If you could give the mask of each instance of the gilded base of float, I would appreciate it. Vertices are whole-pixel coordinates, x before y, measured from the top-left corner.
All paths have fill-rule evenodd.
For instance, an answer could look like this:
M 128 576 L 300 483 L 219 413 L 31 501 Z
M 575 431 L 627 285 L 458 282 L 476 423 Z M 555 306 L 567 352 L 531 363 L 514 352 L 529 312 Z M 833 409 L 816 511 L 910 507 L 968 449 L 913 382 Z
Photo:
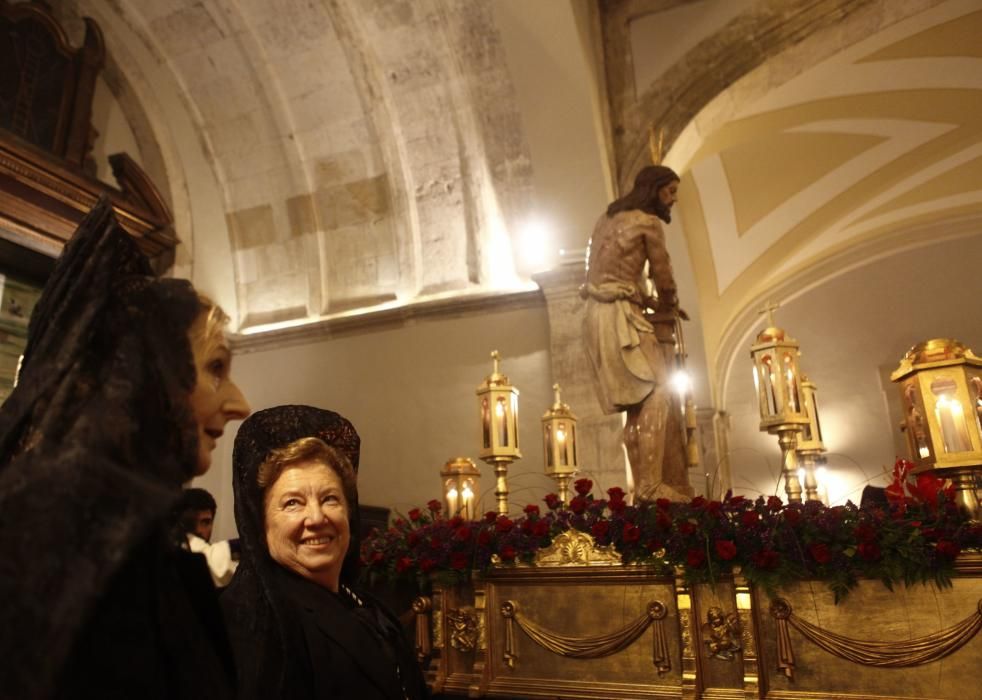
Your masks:
M 652 569 L 596 560 L 523 567 L 496 567 L 471 585 L 435 589 L 428 611 L 419 616 L 418 648 L 434 692 L 477 697 L 776 699 L 966 700 L 978 696 L 982 633 L 982 558 L 964 556 L 952 588 L 941 590 L 924 584 L 887 590 L 879 581 L 862 581 L 839 606 L 823 582 L 800 582 L 781 592 L 778 606 L 764 592 L 747 586 L 740 578 L 688 588 L 678 579 L 655 576 Z

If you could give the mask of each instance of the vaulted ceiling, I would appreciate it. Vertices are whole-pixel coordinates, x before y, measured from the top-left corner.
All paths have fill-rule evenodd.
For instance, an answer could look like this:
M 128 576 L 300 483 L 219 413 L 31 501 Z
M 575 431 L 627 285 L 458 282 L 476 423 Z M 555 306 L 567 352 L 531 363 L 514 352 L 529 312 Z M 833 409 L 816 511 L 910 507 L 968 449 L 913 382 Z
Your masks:
M 982 208 L 982 119 L 981 11 L 975 0 L 790 0 L 780 3 L 728 0 L 550 0 L 554 17 L 578 26 L 584 40 L 572 50 L 550 43 L 561 27 L 538 6 L 465 0 L 169 0 L 109 3 L 66 0 L 58 5 L 66 16 L 92 15 L 104 26 L 110 51 L 107 81 L 134 131 L 149 172 L 166 185 L 187 250 L 182 271 L 211 286 L 247 330 L 310 321 L 354 309 L 414 302 L 429 295 L 515 289 L 529 279 L 515 251 L 519 223 L 546 198 L 536 178 L 590 150 L 607 153 L 608 179 L 623 189 L 649 157 L 649 135 L 665 133 L 666 161 L 684 177 L 678 219 L 670 229 L 686 307 L 695 317 L 713 390 L 712 402 L 723 403 L 729 367 L 752 333 L 758 307 L 768 299 L 786 301 L 855 265 L 941 238 L 974 234 Z M 574 130 L 563 96 L 595 77 L 597 107 L 592 134 Z M 562 247 L 582 247 L 593 221 L 584 215 L 563 224 Z M 536 99 L 535 87 L 549 84 L 549 104 Z M 535 130 L 544 113 L 552 126 L 544 137 Z

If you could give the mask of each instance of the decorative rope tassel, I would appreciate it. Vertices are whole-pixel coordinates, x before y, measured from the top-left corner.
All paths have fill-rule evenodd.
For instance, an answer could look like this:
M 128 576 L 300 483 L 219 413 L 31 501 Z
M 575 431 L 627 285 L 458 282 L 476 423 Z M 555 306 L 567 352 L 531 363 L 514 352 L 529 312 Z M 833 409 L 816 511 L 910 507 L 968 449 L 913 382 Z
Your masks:
M 791 614 L 791 607 L 785 599 L 775 599 L 771 605 L 771 613 L 777 622 L 778 670 L 782 672 L 788 679 L 793 680 L 794 676 L 795 660 L 788 625 L 788 619 Z
M 664 620 L 667 615 L 667 607 L 658 600 L 649 604 L 648 609 L 648 616 L 654 623 L 652 638 L 653 642 L 653 663 L 659 675 L 663 674 L 671 670 L 671 663 L 668 648 L 666 633 L 664 626 Z
M 506 619 L 505 632 L 505 643 L 504 660 L 509 669 L 514 669 L 517 661 L 518 657 L 514 636 L 514 617 L 517 610 L 517 604 L 512 601 L 507 601 L 501 605 L 501 614 Z
M 412 604 L 412 609 L 415 614 L 415 648 L 417 661 L 422 664 L 430 657 L 432 650 L 431 643 L 430 616 L 429 614 L 432 607 L 432 599 L 423 595 L 415 599 Z

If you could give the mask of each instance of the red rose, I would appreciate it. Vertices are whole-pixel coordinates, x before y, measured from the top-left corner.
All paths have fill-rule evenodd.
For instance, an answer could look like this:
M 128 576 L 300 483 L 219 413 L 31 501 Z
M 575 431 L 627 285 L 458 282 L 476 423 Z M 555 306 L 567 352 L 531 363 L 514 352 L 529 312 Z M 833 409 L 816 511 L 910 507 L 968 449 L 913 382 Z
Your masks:
M 402 573 L 410 569 L 413 564 L 412 560 L 408 557 L 402 557 L 396 561 L 396 569 L 397 573 Z
M 641 532 L 640 528 L 634 524 L 626 523 L 623 529 L 622 536 L 624 543 L 629 544 L 638 542 L 640 538 Z
M 587 507 L 587 503 L 586 499 L 582 496 L 577 496 L 570 500 L 569 509 L 575 514 L 581 514 L 585 511 Z
M 809 553 L 816 562 L 823 565 L 829 563 L 832 558 L 832 554 L 827 545 L 823 543 L 814 543 L 808 546 Z
M 593 483 L 590 479 L 584 478 L 574 481 L 574 488 L 577 494 L 584 496 L 588 495 L 592 489 Z
M 718 501 L 710 501 L 705 504 L 704 508 L 707 513 L 714 516 L 719 514 L 722 508 L 722 504 Z
M 706 556 L 704 551 L 700 549 L 689 549 L 686 555 L 686 562 L 689 567 L 694 568 L 698 568 L 702 566 L 705 561 Z
M 466 542 L 470 540 L 472 536 L 472 532 L 469 526 L 465 525 L 462 525 L 454 531 L 454 539 L 460 542 Z
M 420 535 L 416 531 L 412 531 L 407 534 L 407 545 L 411 548 L 415 548 L 419 543 L 420 539 Z
M 607 507 L 609 508 L 611 512 L 615 514 L 619 514 L 623 513 L 627 506 L 626 501 L 622 500 L 612 500 L 607 503 Z
M 679 523 L 678 529 L 681 534 L 686 535 L 690 535 L 696 532 L 697 528 L 695 524 L 688 521 L 683 521 Z
M 706 503 L 706 499 L 702 496 L 696 496 L 691 500 L 690 505 L 694 508 L 702 508 Z
M 799 523 L 801 519 L 801 512 L 797 509 L 789 508 L 784 511 L 784 518 L 787 523 L 793 527 Z
M 538 516 L 540 514 L 540 510 L 538 506 L 533 504 L 525 505 L 524 512 L 527 515 L 534 515 Z
M 419 567 L 422 573 L 426 573 L 430 571 L 435 568 L 437 564 L 437 560 L 427 557 L 422 557 L 419 562 Z
M 510 532 L 513 528 L 514 524 L 507 516 L 502 515 L 497 517 L 496 524 L 496 530 L 501 533 L 506 533 Z
M 522 533 L 526 534 L 530 534 L 532 530 L 532 526 L 534 521 L 526 519 L 521 522 L 520 528 Z
M 419 508 L 415 508 L 409 511 L 408 516 L 411 521 L 415 522 L 419 520 L 421 516 L 421 512 Z
M 735 543 L 730 540 L 716 540 L 715 545 L 716 553 L 722 560 L 727 561 L 731 560 L 737 555 L 737 549 Z
M 504 561 L 512 561 L 516 558 L 517 554 L 515 548 L 511 545 L 504 545 L 500 550 L 499 554 L 500 558 Z
M 498 515 L 495 511 L 489 511 L 485 513 L 484 518 L 485 522 L 492 523 L 496 522 Z
M 591 533 L 595 539 L 599 540 L 605 537 L 609 531 L 609 522 L 604 520 L 594 523 L 591 529 Z
M 777 552 L 771 549 L 763 549 L 753 555 L 752 559 L 753 563 L 757 568 L 766 570 L 775 568 L 777 565 L 779 560 L 779 556 Z
M 456 528 L 461 526 L 464 521 L 462 517 L 458 515 L 450 519 L 448 524 L 452 528 Z
M 464 552 L 452 552 L 450 556 L 450 565 L 452 569 L 462 570 L 468 567 L 470 559 L 468 554 Z
M 427 504 L 428 509 L 433 513 L 436 514 L 440 512 L 442 508 L 442 504 L 436 499 L 431 499 Z
M 607 493 L 610 501 L 623 501 L 626 495 L 626 493 L 619 487 L 613 487 L 608 489 Z
M 672 522 L 671 516 L 667 512 L 659 510 L 656 517 L 656 527 L 662 530 L 668 530 L 671 528 Z
M 490 533 L 486 530 L 481 530 L 478 535 L 477 542 L 479 546 L 486 546 L 490 543 L 491 539 Z
M 959 545 L 949 540 L 942 539 L 937 542 L 936 547 L 938 554 L 948 559 L 953 560 L 959 556 L 961 550 Z
M 656 507 L 661 510 L 666 511 L 671 507 L 672 503 L 669 499 L 663 498 L 658 498 L 656 501 Z
M 382 552 L 376 551 L 372 553 L 370 560 L 373 563 L 377 563 L 381 562 L 384 558 Z
M 742 513 L 740 518 L 742 526 L 750 528 L 755 526 L 759 523 L 760 519 L 759 513 L 755 511 L 747 511 Z
M 775 496 L 770 496 L 767 500 L 767 508 L 773 512 L 779 512 L 783 506 L 783 502 L 779 497 Z
M 878 545 L 874 543 L 863 542 L 858 545 L 857 550 L 859 554 L 864 560 L 871 561 L 877 561 L 881 556 L 881 551 Z
M 550 510 L 556 510 L 563 504 L 557 495 L 553 493 L 550 493 L 545 496 L 544 501 Z
M 877 533 L 874 527 L 867 523 L 860 523 L 855 530 L 855 536 L 858 541 L 863 542 L 870 542 L 875 541 Z
M 533 526 L 532 531 L 533 536 L 538 537 L 544 537 L 548 535 L 550 530 L 549 523 L 545 520 L 537 520 Z
M 738 505 L 742 503 L 747 500 L 744 496 L 740 495 L 735 496 L 728 492 L 726 499 L 727 503 L 731 505 Z

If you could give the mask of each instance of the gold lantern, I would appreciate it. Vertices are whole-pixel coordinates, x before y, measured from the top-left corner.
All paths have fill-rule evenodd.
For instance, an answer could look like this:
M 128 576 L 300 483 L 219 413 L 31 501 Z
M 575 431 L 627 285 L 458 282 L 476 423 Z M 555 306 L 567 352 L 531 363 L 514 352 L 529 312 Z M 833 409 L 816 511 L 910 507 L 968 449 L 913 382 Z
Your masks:
M 440 473 L 443 485 L 444 500 L 446 512 L 450 518 L 457 515 L 466 520 L 475 520 L 477 515 L 477 500 L 479 492 L 480 471 L 471 459 L 464 457 L 457 457 L 446 462 Z
M 915 472 L 936 470 L 955 484 L 957 501 L 975 517 L 979 518 L 979 494 L 977 479 L 982 469 L 982 360 L 956 339 L 930 339 L 917 345 L 907 352 L 890 378 L 899 385 L 904 413 L 904 427 Z
M 758 334 L 755 344 L 751 346 L 755 387 L 757 391 L 761 419 L 760 430 L 778 435 L 782 454 L 782 471 L 785 482 L 785 490 L 789 502 L 800 502 L 802 490 L 798 475 L 798 466 L 796 452 L 796 435 L 809 420 L 804 407 L 798 362 L 799 348 L 798 342 L 775 325 L 772 312 L 777 306 L 770 306 L 765 309 L 768 315 L 768 327 Z
M 796 439 L 796 452 L 803 466 L 805 499 L 811 501 L 820 501 L 819 485 L 816 473 L 817 466 L 824 463 L 824 454 L 826 450 L 823 440 L 816 395 L 817 387 L 803 374 L 801 380 L 801 393 L 805 412 L 808 418 L 808 423 L 804 424 Z
M 568 405 L 562 402 L 559 383 L 552 386 L 555 393 L 554 404 L 542 417 L 544 448 L 545 474 L 556 479 L 559 497 L 564 505 L 569 503 L 569 481 L 579 468 L 577 463 L 576 428 L 577 419 Z
M 518 401 L 519 391 L 509 384 L 508 377 L 499 372 L 499 354 L 497 350 L 491 353 L 494 368 L 477 390 L 481 420 L 482 440 L 479 456 L 485 462 L 493 466 L 496 478 L 496 489 L 497 513 L 504 515 L 508 513 L 508 499 L 507 470 L 510 463 L 521 458 L 518 435 Z

